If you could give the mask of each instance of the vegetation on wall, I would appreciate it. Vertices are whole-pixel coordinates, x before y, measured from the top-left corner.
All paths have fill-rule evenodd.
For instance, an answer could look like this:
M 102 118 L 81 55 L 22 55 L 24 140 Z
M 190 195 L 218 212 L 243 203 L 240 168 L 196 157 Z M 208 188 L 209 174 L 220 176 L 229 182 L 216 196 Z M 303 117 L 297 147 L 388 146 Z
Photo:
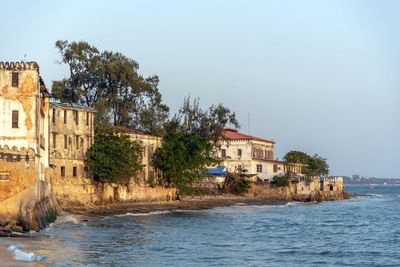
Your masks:
M 317 154 L 315 154 L 312 156 L 300 151 L 290 151 L 285 155 L 283 159 L 288 162 L 301 163 L 306 165 L 302 167 L 302 173 L 309 177 L 312 176 L 327 175 L 329 172 L 329 167 L 326 161 L 326 159 L 321 157 Z
M 85 164 L 90 174 L 92 174 L 95 180 L 105 182 L 125 183 L 133 176 L 142 169 L 141 160 L 142 154 L 142 150 L 139 144 L 130 140 L 130 136 L 123 132 L 115 130 L 109 127 L 101 125 L 97 127 L 95 134 L 95 142 L 88 150 L 86 154 Z
M 284 187 L 289 185 L 289 183 L 290 179 L 288 175 L 282 175 L 284 176 L 276 175 L 273 178 L 273 182 L 275 186 L 280 187 Z

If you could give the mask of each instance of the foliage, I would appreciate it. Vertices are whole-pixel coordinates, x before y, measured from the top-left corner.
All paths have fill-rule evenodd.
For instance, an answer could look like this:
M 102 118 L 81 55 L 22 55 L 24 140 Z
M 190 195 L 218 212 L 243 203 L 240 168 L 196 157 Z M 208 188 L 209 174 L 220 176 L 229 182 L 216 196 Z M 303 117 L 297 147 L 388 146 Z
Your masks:
M 288 162 L 301 163 L 307 165 L 302 167 L 302 173 L 306 175 L 307 176 L 312 176 L 327 175 L 329 172 L 329 167 L 327 163 L 326 164 L 326 159 L 321 157 L 316 154 L 312 156 L 300 151 L 290 151 L 285 155 L 283 159 Z
M 288 186 L 290 177 L 286 175 L 283 176 L 277 175 L 276 174 L 273 178 L 273 179 L 275 186 L 279 187 L 283 187 Z
M 68 65 L 70 73 L 69 77 L 59 81 L 54 81 L 52 87 L 52 98 L 66 102 L 77 103 L 96 108 L 97 112 L 96 121 L 97 125 L 101 123 L 127 126 L 132 127 L 154 134 L 162 134 L 162 126 L 168 116 L 169 110 L 168 106 L 162 104 L 161 95 L 158 89 L 159 80 L 156 75 L 145 78 L 138 74 L 139 64 L 135 61 L 118 52 L 106 51 L 100 51 L 95 47 L 83 41 L 77 42 L 71 42 L 58 40 L 56 45 L 61 57 L 59 63 Z
M 248 190 L 251 186 L 252 182 L 246 179 L 245 172 L 241 172 L 237 173 L 228 173 L 225 180 L 223 187 L 225 191 L 235 194 L 240 194 L 244 192 L 248 192 Z
M 208 110 L 202 110 L 199 106 L 199 99 L 194 99 L 192 103 L 190 97 L 186 97 L 183 104 L 178 113 L 174 117 L 170 126 L 172 125 L 183 131 L 197 134 L 211 139 L 215 145 L 220 138 L 221 138 L 224 127 L 229 123 L 238 128 L 240 127 L 236 117 L 235 113 L 230 111 L 230 109 L 221 104 L 210 106 Z
M 96 180 L 103 182 L 113 182 L 122 183 L 126 182 L 142 168 L 141 162 L 142 150 L 139 144 L 130 140 L 130 137 L 126 133 L 112 129 L 112 128 L 100 125 L 96 130 L 94 143 L 88 150 L 86 154 L 85 165 Z
M 213 147 L 208 138 L 199 135 L 195 133 L 171 131 L 163 138 L 162 147 L 157 148 L 153 156 L 154 165 L 163 172 L 163 178 L 166 184 L 176 186 L 178 189 L 183 190 L 194 182 L 201 179 L 207 165 L 216 162 L 210 155 Z

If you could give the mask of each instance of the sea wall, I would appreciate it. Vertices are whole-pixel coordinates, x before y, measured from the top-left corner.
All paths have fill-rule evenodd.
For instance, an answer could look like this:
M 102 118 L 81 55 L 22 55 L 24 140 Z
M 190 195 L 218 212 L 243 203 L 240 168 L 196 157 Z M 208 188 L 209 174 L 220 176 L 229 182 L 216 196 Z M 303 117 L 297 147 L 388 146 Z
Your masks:
M 41 181 L 39 171 L 40 157 L 36 155 L 34 150 L 14 147 L 10 150 L 7 145 L 0 148 L 0 231 L 24 231 L 33 230 L 38 231 L 47 226 L 50 222 L 54 221 L 59 210 L 57 203 L 51 192 L 51 174 L 47 170 L 45 179 Z
M 137 184 L 133 178 L 131 179 L 130 183 L 123 185 L 111 183 L 102 183 L 93 181 L 93 179 L 89 178 L 60 177 L 55 174 L 53 182 L 53 192 L 61 209 L 67 209 L 72 206 L 92 206 L 101 205 L 109 203 L 138 202 L 142 201 L 161 202 L 171 201 L 176 199 L 176 188 L 167 188 L 159 186 L 150 187 L 145 185 Z
M 303 202 L 314 201 L 335 200 L 344 199 L 343 184 L 340 179 L 332 178 L 326 178 L 321 182 L 320 177 L 314 177 L 310 179 L 292 180 L 288 186 L 281 187 L 277 187 L 269 183 L 254 183 L 245 195 L 247 196 L 271 199 L 303 201 Z M 326 183 L 335 182 L 335 187 L 327 186 Z

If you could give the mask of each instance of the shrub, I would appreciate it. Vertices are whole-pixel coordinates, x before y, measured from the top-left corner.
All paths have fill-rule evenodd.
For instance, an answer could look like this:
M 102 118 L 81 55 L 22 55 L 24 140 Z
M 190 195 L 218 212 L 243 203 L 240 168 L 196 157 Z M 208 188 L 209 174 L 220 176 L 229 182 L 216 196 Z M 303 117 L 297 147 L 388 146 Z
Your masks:
M 229 192 L 235 194 L 239 194 L 244 192 L 248 192 L 248 190 L 251 186 L 252 182 L 246 179 L 244 175 L 242 175 L 235 173 L 228 173 L 225 180 L 224 185 L 223 187 L 224 191 Z
M 283 176 L 275 175 L 273 178 L 274 184 L 278 187 L 283 187 L 288 186 L 289 182 L 289 177 L 287 176 Z
M 133 141 L 131 141 L 129 135 L 122 131 L 115 130 L 109 127 L 99 126 L 96 131 L 94 144 L 89 148 L 86 154 L 85 165 L 88 169 L 89 173 L 93 175 L 94 179 L 103 182 L 112 182 L 121 183 L 126 182 L 140 170 L 142 169 L 141 160 L 142 150 L 139 144 Z

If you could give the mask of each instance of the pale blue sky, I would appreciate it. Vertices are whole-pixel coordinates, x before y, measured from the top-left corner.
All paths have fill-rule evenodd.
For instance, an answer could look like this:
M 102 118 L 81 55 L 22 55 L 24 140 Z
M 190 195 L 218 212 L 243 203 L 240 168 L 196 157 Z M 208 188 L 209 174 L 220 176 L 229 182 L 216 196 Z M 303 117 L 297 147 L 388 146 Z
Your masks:
M 400 177 L 400 139 L 400 91 L 400 1 L 221 1 L 207 1 L 66 1 L 62 3 L 54 1 L 5 1 L 2 5 L 2 19 L 0 53 L 0 61 L 18 61 L 24 59 L 38 61 L 42 77 L 49 88 L 52 81 L 68 75 L 66 67 L 55 64 L 58 57 L 54 44 L 56 40 L 87 41 L 102 50 L 118 51 L 138 61 L 143 75 L 157 74 L 160 78 L 160 91 L 173 113 L 180 106 L 185 96 L 199 97 L 204 108 L 220 101 L 237 112 L 243 132 L 247 133 L 247 119 L 250 112 L 251 135 L 276 140 L 276 156 L 280 158 L 289 150 L 300 150 L 310 154 L 317 153 L 327 158 L 333 175 L 346 175 L 357 174 L 380 177 Z

